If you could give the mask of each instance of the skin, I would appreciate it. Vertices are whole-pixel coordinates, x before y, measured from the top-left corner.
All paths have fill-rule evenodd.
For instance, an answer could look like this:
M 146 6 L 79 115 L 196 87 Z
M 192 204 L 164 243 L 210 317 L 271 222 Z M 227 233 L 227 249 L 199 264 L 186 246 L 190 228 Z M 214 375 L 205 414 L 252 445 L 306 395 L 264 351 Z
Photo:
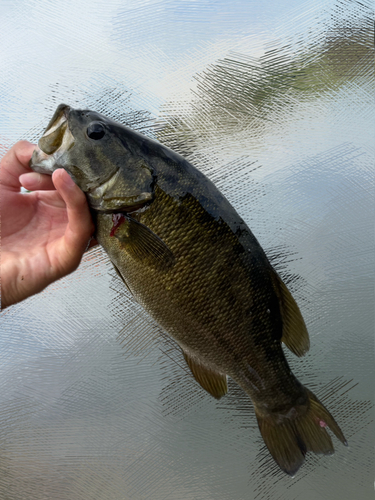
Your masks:
M 1 305 L 3 309 L 41 291 L 53 282 L 72 272 L 78 267 L 83 254 L 94 231 L 94 227 L 84 193 L 72 180 L 65 170 L 57 169 L 52 176 L 32 172 L 28 164 L 36 145 L 21 140 L 13 146 L 0 161 L 1 260 Z M 21 193 L 21 186 L 33 192 L 29 193 Z
M 273 269 L 257 240 L 231 205 L 205 176 L 177 154 L 157 143 L 92 111 L 72 109 L 65 105 L 60 105 L 39 143 L 40 150 L 33 155 L 33 168 L 38 172 L 51 173 L 62 166 L 71 173 L 90 201 L 98 239 L 130 291 L 141 305 L 180 345 L 190 367 L 195 370 L 202 386 L 217 398 L 226 393 L 225 375 L 229 375 L 247 392 L 254 404 L 260 430 L 270 452 L 283 471 L 293 475 L 302 464 L 307 451 L 328 454 L 333 452 L 332 442 L 324 427 L 329 426 L 345 445 L 345 438 L 331 415 L 310 391 L 300 384 L 289 368 L 281 346 L 282 341 L 297 355 L 304 355 L 309 346 L 307 330 L 297 305 L 284 283 Z M 143 199 L 144 205 L 136 207 Z

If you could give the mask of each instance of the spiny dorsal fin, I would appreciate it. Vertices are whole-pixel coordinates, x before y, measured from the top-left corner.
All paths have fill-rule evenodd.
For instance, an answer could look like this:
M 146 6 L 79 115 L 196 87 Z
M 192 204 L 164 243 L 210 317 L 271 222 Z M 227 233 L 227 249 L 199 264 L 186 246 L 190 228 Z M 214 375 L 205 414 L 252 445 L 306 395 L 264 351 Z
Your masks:
M 199 361 L 193 359 L 190 355 L 183 351 L 183 354 L 188 365 L 191 370 L 194 377 L 199 384 L 208 392 L 213 396 L 218 399 L 219 399 L 226 394 L 228 390 L 227 381 L 227 376 L 214 371 L 201 364 Z
M 114 236 L 125 246 L 125 250 L 131 254 L 133 258 L 166 268 L 171 267 L 175 261 L 174 255 L 165 243 L 154 233 L 146 226 L 127 215 L 122 216 L 118 224 L 111 233 Z
M 278 296 L 283 325 L 281 341 L 297 356 L 303 356 L 308 351 L 310 346 L 309 337 L 306 326 L 298 306 L 288 289 L 276 272 L 272 271 L 272 277 L 275 291 Z

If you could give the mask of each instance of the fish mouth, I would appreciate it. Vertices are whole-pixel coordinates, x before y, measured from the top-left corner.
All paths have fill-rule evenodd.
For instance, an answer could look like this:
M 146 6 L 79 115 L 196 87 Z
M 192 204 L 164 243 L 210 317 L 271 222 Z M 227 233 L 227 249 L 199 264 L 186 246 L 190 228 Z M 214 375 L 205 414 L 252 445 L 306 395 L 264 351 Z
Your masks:
M 70 110 L 71 109 L 68 105 L 62 104 L 57 108 L 44 133 L 38 142 L 38 146 L 34 151 L 30 163 L 30 167 L 37 172 L 51 175 L 53 171 L 57 168 L 57 160 L 69 149 L 74 145 L 74 138 L 70 131 L 68 121 Z

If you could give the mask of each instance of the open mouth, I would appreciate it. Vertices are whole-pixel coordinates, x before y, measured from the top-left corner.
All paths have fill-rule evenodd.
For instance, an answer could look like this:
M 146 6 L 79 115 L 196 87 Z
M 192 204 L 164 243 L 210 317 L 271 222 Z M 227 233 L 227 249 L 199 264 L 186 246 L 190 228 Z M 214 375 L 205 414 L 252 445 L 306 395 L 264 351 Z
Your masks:
M 31 168 L 37 172 L 51 174 L 56 168 L 56 162 L 62 155 L 66 151 L 74 144 L 74 138 L 69 129 L 68 122 L 68 118 L 70 107 L 62 103 L 56 110 L 43 135 L 38 142 L 38 148 L 36 148 L 32 156 L 30 164 Z
M 48 127 L 43 135 L 40 139 L 38 143 L 39 148 L 45 153 L 50 155 L 57 151 L 62 145 L 65 133 L 68 127 L 67 118 L 64 110 L 60 110 L 57 117 L 52 121 L 52 125 Z M 56 114 L 59 110 L 56 111 L 55 116 Z

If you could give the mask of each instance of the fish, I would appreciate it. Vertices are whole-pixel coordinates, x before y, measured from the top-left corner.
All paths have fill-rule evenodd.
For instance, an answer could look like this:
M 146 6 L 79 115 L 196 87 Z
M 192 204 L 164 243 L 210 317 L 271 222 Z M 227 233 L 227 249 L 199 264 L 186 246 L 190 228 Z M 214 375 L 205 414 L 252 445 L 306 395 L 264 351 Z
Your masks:
M 147 312 L 179 345 L 193 376 L 199 385 L 217 400 L 228 392 L 228 376 L 238 384 L 252 401 L 261 435 L 271 455 L 282 471 L 293 477 L 303 463 L 307 452 L 329 455 L 335 451 L 327 428 L 346 446 L 347 441 L 332 415 L 311 391 L 300 383 L 291 370 L 284 354 L 282 343 L 299 358 L 308 351 L 310 344 L 308 332 L 299 307 L 285 284 L 273 268 L 255 236 L 230 203 L 206 176 L 180 155 L 158 142 L 91 110 L 76 110 L 62 103 L 56 110 L 31 158 L 30 165 L 34 171 L 50 175 L 58 168 L 64 168 L 86 195 L 95 227 L 95 237 L 107 254 L 124 285 Z

